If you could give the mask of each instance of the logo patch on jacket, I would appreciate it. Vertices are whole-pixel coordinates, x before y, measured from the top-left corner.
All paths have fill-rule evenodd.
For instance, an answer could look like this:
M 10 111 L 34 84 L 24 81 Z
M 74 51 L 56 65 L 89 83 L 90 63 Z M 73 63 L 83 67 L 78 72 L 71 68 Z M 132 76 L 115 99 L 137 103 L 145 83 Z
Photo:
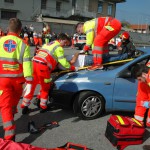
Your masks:
M 6 40 L 4 43 L 3 47 L 5 51 L 10 53 L 15 51 L 16 49 L 17 44 L 16 43 L 14 40 Z

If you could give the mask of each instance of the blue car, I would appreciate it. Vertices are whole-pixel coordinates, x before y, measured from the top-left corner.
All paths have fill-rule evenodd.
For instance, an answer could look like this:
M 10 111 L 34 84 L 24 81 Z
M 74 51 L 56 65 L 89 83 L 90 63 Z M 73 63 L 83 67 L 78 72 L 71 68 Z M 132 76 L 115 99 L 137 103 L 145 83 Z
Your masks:
M 139 64 L 145 64 L 149 61 L 150 55 L 150 50 L 142 48 L 136 53 L 138 53 L 137 57 L 132 60 L 133 61 L 125 62 L 125 61 L 117 63 L 106 65 L 103 70 L 90 71 L 86 70 L 80 70 L 82 71 L 68 73 L 63 75 L 56 80 L 54 86 L 52 93 L 50 95 L 51 99 L 55 103 L 63 106 L 72 108 L 75 113 L 80 117 L 87 120 L 90 119 L 94 119 L 100 116 L 103 112 L 108 111 L 134 111 L 135 107 L 136 94 L 137 90 L 137 80 L 133 79 L 131 75 L 131 70 L 134 65 Z

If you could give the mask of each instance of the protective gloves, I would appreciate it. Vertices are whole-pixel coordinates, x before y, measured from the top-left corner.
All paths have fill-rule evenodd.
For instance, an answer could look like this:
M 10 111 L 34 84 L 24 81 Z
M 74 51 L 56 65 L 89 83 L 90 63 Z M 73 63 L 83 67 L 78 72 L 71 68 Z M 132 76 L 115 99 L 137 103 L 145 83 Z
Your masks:
M 90 50 L 90 47 L 86 45 L 84 45 L 83 50 L 82 50 L 78 53 L 83 54 L 84 54 Z
M 89 55 L 89 51 L 86 51 L 82 50 L 78 53 L 81 54 Z
M 86 51 L 82 50 L 78 53 L 81 54 L 85 54 L 85 52 Z
M 86 45 L 84 45 L 83 49 L 85 52 L 90 50 L 90 46 Z
M 74 71 L 78 71 L 79 69 L 79 67 L 76 67 L 72 65 L 70 68 L 70 70 Z
M 144 102 L 143 103 L 143 107 L 148 108 L 150 108 L 150 102 L 146 101 Z

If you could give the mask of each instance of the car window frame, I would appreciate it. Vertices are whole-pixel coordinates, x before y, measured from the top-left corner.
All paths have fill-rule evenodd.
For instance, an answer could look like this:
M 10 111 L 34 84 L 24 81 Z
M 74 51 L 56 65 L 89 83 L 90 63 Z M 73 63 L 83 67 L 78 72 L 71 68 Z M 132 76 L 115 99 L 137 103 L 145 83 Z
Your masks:
M 145 57 L 140 59 L 141 60 L 138 60 L 135 62 L 131 64 L 118 73 L 116 77 L 119 78 L 125 78 L 123 79 L 128 78 L 133 78 L 131 75 L 131 69 L 137 64 L 143 64 L 142 62 L 145 61 L 147 62 L 144 63 L 145 65 L 149 62 L 147 61 L 150 61 L 150 55 L 149 55 Z

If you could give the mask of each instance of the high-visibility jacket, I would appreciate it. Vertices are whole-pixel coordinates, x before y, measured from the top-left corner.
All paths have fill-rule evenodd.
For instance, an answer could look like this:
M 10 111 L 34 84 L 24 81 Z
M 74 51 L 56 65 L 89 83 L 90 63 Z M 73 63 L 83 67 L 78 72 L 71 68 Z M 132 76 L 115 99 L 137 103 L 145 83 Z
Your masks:
M 30 51 L 29 46 L 25 44 L 21 38 L 19 38 L 17 34 L 13 33 L 8 33 L 8 35 L 1 38 L 0 41 L 0 77 L 25 77 L 27 81 L 31 81 L 32 79 L 32 65 L 30 55 Z
M 71 66 L 69 62 L 68 62 L 64 56 L 64 51 L 62 47 L 61 47 L 59 42 L 58 41 L 54 41 L 48 44 L 44 44 L 40 50 L 39 49 L 36 55 L 37 56 L 34 56 L 33 60 L 36 60 L 44 62 L 48 65 L 51 70 L 54 70 L 58 62 L 59 64 L 59 66 L 62 70 L 69 69 L 73 70 L 73 66 Z
M 23 39 L 26 44 L 29 44 L 29 38 L 28 37 L 24 37 Z
M 39 47 L 40 45 L 41 47 L 43 43 L 42 38 L 43 37 L 39 37 L 38 40 Z
M 37 36 L 34 36 L 33 39 L 35 47 L 36 46 L 39 44 L 39 41 Z
M 144 100 L 145 101 L 149 101 L 150 103 L 150 88 L 147 83 L 143 82 L 140 82 L 139 80 L 138 85 L 138 90 L 136 98 L 136 103 L 135 112 L 134 116 L 137 120 L 142 121 L 144 120 L 144 118 L 147 108 L 143 107 Z M 150 109 L 149 109 L 147 114 L 146 125 L 147 123 L 150 124 Z
M 108 25 L 106 24 L 113 18 L 109 17 L 99 17 L 101 18 L 96 18 L 85 22 L 83 28 L 84 32 L 86 35 L 86 44 L 87 46 L 91 46 L 93 44 L 94 38 L 95 37 L 97 36 L 97 32 L 98 32 L 103 29 L 104 25 L 106 28 L 109 28 L 109 30 L 113 30 L 113 28 L 112 28 Z

